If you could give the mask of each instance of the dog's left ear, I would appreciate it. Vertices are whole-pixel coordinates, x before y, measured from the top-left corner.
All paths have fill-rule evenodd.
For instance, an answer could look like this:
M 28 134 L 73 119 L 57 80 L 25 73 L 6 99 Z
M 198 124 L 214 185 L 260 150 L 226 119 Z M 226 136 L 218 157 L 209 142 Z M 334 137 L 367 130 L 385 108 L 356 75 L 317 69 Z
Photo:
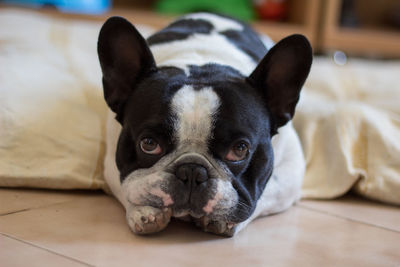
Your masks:
M 117 120 L 122 123 L 123 112 L 126 100 L 134 89 L 137 83 L 148 74 L 156 70 L 156 65 L 152 54 L 145 40 L 133 25 L 125 19 L 121 17 L 111 17 L 104 24 L 100 32 L 98 42 L 98 53 L 101 67 L 103 74 L 103 86 L 105 99 L 110 108 L 117 114 Z
M 287 123 L 294 115 L 296 105 L 299 99 L 301 89 L 309 73 L 312 62 L 312 49 L 310 44 L 304 36 L 296 34 L 283 39 L 270 49 L 266 56 L 262 60 L 253 72 L 248 78 L 249 82 L 260 91 L 264 98 L 267 108 L 271 115 L 273 124 L 271 130 L 274 135 L 277 129 Z

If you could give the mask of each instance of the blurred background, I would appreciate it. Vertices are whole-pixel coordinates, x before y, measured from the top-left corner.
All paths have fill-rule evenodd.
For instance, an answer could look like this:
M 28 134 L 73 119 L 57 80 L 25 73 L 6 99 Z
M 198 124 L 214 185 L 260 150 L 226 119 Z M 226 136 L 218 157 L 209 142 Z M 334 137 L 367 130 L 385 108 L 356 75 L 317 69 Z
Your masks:
M 358 56 L 372 58 L 400 58 L 400 1 L 396 0 L 255 0 L 150 0 L 146 1 L 132 0 L 0 0 L 1 8 L 18 5 L 30 8 L 34 8 L 40 12 L 74 18 L 80 17 L 89 19 L 102 20 L 111 15 L 121 15 L 126 17 L 134 23 L 145 24 L 158 28 L 162 28 L 175 17 L 184 13 L 198 11 L 211 11 L 226 14 L 250 22 L 257 31 L 268 34 L 275 42 L 292 33 L 300 33 L 306 35 L 311 42 L 316 53 L 332 55 L 339 64 L 345 64 L 347 56 Z

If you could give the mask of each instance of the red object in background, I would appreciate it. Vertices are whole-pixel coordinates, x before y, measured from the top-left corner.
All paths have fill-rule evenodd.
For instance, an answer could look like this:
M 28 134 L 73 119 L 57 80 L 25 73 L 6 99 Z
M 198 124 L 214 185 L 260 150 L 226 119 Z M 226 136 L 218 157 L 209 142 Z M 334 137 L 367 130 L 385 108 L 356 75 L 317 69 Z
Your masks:
M 269 20 L 273 20 L 278 21 L 283 20 L 286 18 L 287 10 L 286 0 L 258 0 L 256 1 L 255 2 L 255 7 L 259 18 Z

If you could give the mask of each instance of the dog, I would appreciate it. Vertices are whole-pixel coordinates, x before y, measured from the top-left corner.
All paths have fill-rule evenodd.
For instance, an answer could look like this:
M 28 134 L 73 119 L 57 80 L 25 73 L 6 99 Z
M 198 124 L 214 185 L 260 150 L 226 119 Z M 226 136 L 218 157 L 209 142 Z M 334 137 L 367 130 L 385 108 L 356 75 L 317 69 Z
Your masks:
M 233 236 L 256 217 L 284 211 L 299 199 L 305 168 L 305 163 L 300 142 L 291 122 L 302 87 L 309 73 L 312 62 L 312 47 L 304 36 L 296 34 L 285 38 L 271 47 L 267 47 L 266 37 L 261 37 L 246 24 L 230 17 L 209 13 L 192 13 L 184 16 L 145 40 L 131 23 L 120 17 L 111 17 L 102 26 L 98 41 L 98 54 L 103 76 L 104 98 L 110 110 L 107 123 L 106 154 L 104 164 L 104 177 L 113 194 L 125 207 L 127 221 L 132 231 L 137 234 L 149 234 L 159 232 L 167 226 L 172 217 L 192 221 L 204 231 L 225 236 Z

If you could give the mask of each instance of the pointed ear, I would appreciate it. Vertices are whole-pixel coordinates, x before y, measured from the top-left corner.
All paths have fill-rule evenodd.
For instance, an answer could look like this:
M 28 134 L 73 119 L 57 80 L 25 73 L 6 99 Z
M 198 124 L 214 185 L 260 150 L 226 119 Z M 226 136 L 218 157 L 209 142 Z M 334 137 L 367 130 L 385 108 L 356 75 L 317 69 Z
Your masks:
M 106 101 L 109 106 L 117 115 L 117 120 L 122 122 L 123 110 L 126 100 L 133 90 L 138 81 L 146 75 L 156 70 L 155 62 L 152 54 L 145 40 L 131 23 L 120 17 L 111 17 L 104 24 L 100 32 L 98 42 L 98 53 L 103 76 L 103 80 L 104 96 Z
M 249 77 L 248 80 L 252 85 L 258 89 L 263 96 L 267 107 L 272 117 L 273 126 L 272 131 L 274 134 L 278 128 L 286 124 L 294 115 L 296 105 L 299 99 L 300 91 L 309 73 L 312 61 L 312 49 L 310 44 L 304 36 L 300 35 L 291 35 L 278 42 L 274 47 L 269 50 L 267 54 Z

